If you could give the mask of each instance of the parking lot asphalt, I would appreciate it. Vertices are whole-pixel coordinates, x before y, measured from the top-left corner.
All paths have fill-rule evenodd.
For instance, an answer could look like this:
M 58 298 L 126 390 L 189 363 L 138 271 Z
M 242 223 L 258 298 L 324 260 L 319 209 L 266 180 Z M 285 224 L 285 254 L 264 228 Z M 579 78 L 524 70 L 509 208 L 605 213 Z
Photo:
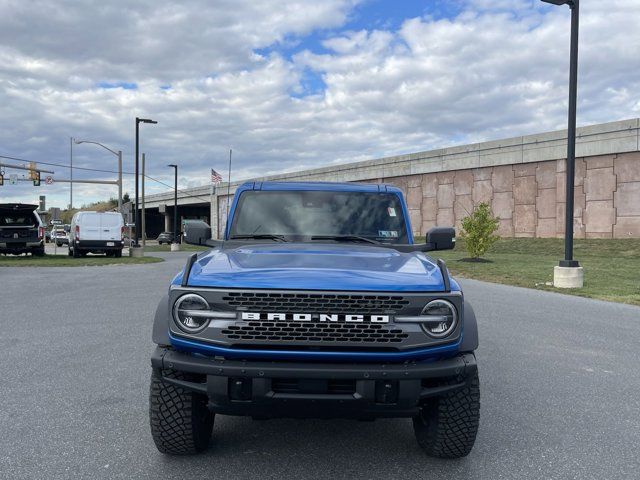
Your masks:
M 262 478 L 595 479 L 640 478 L 640 376 L 638 368 L 640 337 L 640 308 L 556 294 L 464 280 L 465 293 L 475 306 L 480 331 L 481 425 L 475 448 L 466 459 L 445 461 L 425 457 L 415 442 L 410 420 L 379 420 L 375 422 L 303 420 L 257 420 L 217 416 L 210 451 L 194 457 L 166 457 L 157 452 L 151 439 L 148 424 L 148 390 L 151 346 L 150 331 L 156 304 L 189 253 L 159 254 L 168 260 L 158 264 L 65 268 L 0 269 L 0 345 L 2 349 L 2 400 L 0 404 L 0 479 L 108 478 Z

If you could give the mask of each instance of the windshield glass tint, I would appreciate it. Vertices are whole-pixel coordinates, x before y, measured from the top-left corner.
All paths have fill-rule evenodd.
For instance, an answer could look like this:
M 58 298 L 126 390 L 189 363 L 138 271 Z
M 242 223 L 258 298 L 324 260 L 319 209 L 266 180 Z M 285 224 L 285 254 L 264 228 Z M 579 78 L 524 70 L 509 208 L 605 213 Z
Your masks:
M 229 236 L 240 235 L 260 235 L 269 234 L 291 236 L 356 235 L 379 241 L 398 243 L 408 242 L 401 202 L 395 194 L 383 193 L 315 191 L 246 191 L 241 194 L 234 216 Z
M 0 226 L 31 226 L 35 225 L 35 221 L 34 216 L 30 213 L 20 214 L 22 213 L 14 213 L 7 215 L 0 215 Z

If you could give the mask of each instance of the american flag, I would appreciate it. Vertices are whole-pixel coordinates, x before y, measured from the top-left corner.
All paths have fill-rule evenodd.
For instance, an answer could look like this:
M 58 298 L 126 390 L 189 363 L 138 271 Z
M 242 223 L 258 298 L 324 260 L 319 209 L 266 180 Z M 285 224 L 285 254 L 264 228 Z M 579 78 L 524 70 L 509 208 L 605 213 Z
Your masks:
M 216 185 L 222 182 L 222 176 L 217 172 L 213 169 L 211 169 L 211 182 L 215 185 Z

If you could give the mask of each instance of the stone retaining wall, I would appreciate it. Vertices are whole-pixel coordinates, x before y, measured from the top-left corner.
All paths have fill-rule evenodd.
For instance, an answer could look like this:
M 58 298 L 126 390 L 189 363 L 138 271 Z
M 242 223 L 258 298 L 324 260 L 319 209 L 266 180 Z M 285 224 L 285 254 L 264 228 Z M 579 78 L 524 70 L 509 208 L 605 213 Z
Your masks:
M 459 230 L 461 221 L 479 202 L 488 202 L 500 220 L 499 235 L 506 237 L 556 237 L 564 235 L 565 185 L 565 159 L 546 161 L 387 178 L 369 179 L 362 182 L 382 182 L 395 185 L 402 189 L 406 197 L 415 234 L 424 234 L 430 227 L 453 225 Z M 576 158 L 576 177 L 574 193 L 574 237 L 579 238 L 640 238 L 640 152 Z

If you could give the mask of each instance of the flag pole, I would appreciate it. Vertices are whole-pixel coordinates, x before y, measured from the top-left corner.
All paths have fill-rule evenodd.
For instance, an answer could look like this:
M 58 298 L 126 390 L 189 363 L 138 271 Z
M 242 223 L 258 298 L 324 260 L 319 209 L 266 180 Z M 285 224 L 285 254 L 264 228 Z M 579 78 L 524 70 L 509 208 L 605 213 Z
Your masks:
M 213 178 L 211 178 L 210 193 L 210 220 L 209 222 L 211 226 L 211 237 L 212 239 L 217 237 L 217 230 L 214 235 L 214 233 L 213 229 L 214 207 L 214 201 L 215 185 L 213 182 Z M 217 216 L 217 211 L 216 214 Z

